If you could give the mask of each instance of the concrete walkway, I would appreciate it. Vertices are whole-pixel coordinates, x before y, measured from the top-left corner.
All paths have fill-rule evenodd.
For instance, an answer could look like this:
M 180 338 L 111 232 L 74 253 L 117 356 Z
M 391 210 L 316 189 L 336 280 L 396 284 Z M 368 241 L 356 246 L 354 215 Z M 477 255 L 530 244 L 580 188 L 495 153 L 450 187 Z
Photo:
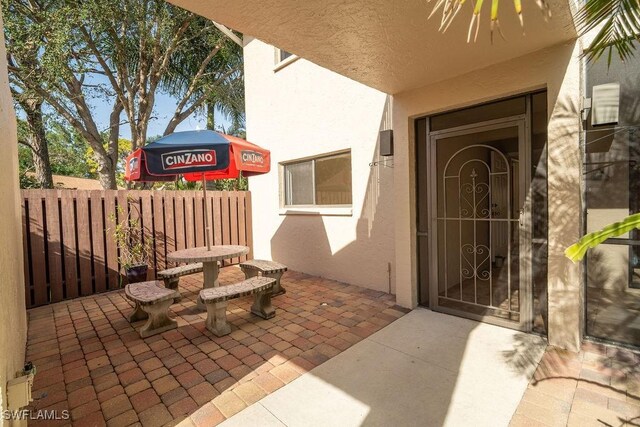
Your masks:
M 416 309 L 378 332 L 254 404 L 226 421 L 223 426 L 357 426 L 361 425 L 384 426 L 438 426 L 443 425 L 508 426 L 546 347 L 545 343 L 541 338 L 511 330 L 438 313 L 423 309 Z

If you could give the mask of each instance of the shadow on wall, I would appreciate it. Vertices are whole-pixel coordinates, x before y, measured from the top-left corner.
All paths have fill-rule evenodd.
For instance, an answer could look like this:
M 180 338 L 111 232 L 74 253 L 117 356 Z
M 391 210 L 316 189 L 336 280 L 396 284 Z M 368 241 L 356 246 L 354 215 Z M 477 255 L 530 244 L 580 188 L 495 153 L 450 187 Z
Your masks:
M 572 243 L 579 230 L 580 202 L 580 152 L 577 148 L 578 139 L 579 111 L 570 81 L 569 87 L 560 89 L 565 81 L 573 79 L 577 68 L 572 61 L 573 44 L 567 46 L 560 58 L 553 74 L 548 76 L 549 113 L 551 125 L 548 131 L 547 152 L 550 176 L 548 182 L 549 242 L 548 255 L 543 252 L 536 254 L 549 260 L 548 283 L 553 285 L 553 294 L 550 303 L 553 315 L 552 324 L 556 342 L 572 344 L 575 340 L 575 326 L 580 324 L 580 312 L 575 308 L 579 302 L 575 295 L 576 270 L 564 255 L 564 249 Z M 358 255 L 381 231 L 378 227 L 378 213 L 387 213 L 383 207 L 393 203 L 392 196 L 383 194 L 370 205 L 368 197 L 364 207 L 376 210 L 370 229 L 361 229 L 366 222 L 359 218 L 357 239 L 341 250 L 333 252 L 330 243 L 328 219 L 321 217 L 286 217 L 272 240 L 272 255 L 292 263 L 298 259 L 298 252 L 305 258 L 316 257 L 324 263 L 348 263 L 355 272 L 365 270 Z M 438 382 L 437 394 L 428 395 L 420 390 L 394 390 L 388 401 L 416 414 L 423 414 L 426 406 L 431 409 L 428 420 L 434 425 L 441 425 L 450 419 L 456 383 L 464 376 L 457 371 L 466 357 L 467 344 L 478 323 L 467 321 L 470 326 L 458 330 L 455 340 L 445 335 L 435 344 L 446 357 L 446 362 L 453 374 L 451 380 Z M 326 382 L 340 389 L 369 409 L 363 424 L 382 424 L 391 422 L 382 407 L 376 407 L 376 393 L 388 393 L 386 376 L 419 377 L 422 373 L 416 365 L 404 373 L 399 364 L 395 369 L 379 366 L 380 381 L 367 381 L 363 378 L 354 383 L 328 375 L 320 377 Z M 528 334 L 515 334 L 500 356 L 512 373 L 531 376 L 536 364 L 532 357 L 537 347 Z M 433 324 L 417 325 L 423 336 L 440 333 Z M 536 289 L 542 305 L 547 306 L 547 288 Z M 376 358 L 376 352 L 363 355 L 359 363 L 363 365 Z M 368 192 L 374 183 L 370 176 Z M 462 320 L 450 317 L 452 323 Z M 437 407 L 429 404 L 437 399 Z
M 586 74 L 587 96 L 593 96 L 593 88 L 598 85 L 616 82 L 620 84 L 619 114 L 616 125 L 591 125 L 592 111 L 587 120 L 584 136 L 585 152 L 585 175 L 587 222 L 587 233 L 640 211 L 640 102 L 640 87 L 638 83 L 640 76 L 640 59 L 623 62 L 615 58 L 610 66 L 603 60 L 589 63 Z M 586 257 L 587 283 L 587 320 L 586 335 L 634 345 L 640 345 L 640 296 L 639 281 L 640 249 L 638 245 L 617 244 L 610 242 L 589 250 Z M 638 240 L 640 232 L 636 230 L 620 237 L 631 241 Z
M 394 276 L 392 269 L 394 256 L 393 170 L 393 158 L 379 157 L 379 130 L 389 129 L 391 125 L 391 99 L 387 97 L 379 127 L 371 137 L 377 139 L 372 159 L 364 159 L 357 157 L 357 153 L 352 151 L 352 183 L 362 179 L 357 173 L 356 163 L 364 163 L 371 164 L 366 189 L 362 198 L 362 205 L 359 210 L 354 206 L 353 215 L 359 215 L 355 224 L 352 216 L 330 216 L 296 213 L 295 209 L 290 209 L 271 239 L 271 255 L 273 259 L 288 265 L 291 269 L 322 277 L 343 281 L 352 284 L 390 293 L 395 293 Z M 344 240 L 344 234 L 354 235 L 354 239 L 340 248 L 332 247 L 331 240 Z M 354 185 L 353 197 L 356 204 L 361 198 L 357 192 L 358 185 Z
M 403 338 L 412 343 L 411 351 L 428 353 L 421 341 L 426 337 L 438 336 L 429 347 L 438 351 L 451 374 L 445 378 L 429 377 L 418 360 L 407 364 L 396 364 L 387 367 L 376 364 L 384 349 L 371 349 L 360 357 L 358 367 L 352 367 L 352 373 L 370 363 L 376 366 L 370 371 L 380 373 L 373 379 L 345 372 L 343 378 L 338 375 L 318 375 L 324 382 L 341 390 L 367 413 L 362 424 L 383 425 L 399 421 L 388 419 L 393 410 L 386 412 L 385 407 L 377 404 L 379 395 L 387 396 L 387 404 L 415 416 L 414 420 L 426 425 L 442 425 L 452 420 L 460 409 L 458 399 L 460 390 L 465 382 L 465 372 L 460 371 L 464 359 L 466 367 L 471 354 L 468 347 L 472 336 L 478 333 L 476 322 L 448 316 L 446 322 L 454 325 L 463 324 L 453 332 L 440 329 L 442 325 L 427 322 L 416 324 L 420 338 Z M 553 307 L 555 325 L 566 323 L 570 328 L 579 322 L 575 296 L 566 284 L 575 284 L 575 273 L 562 252 L 575 236 L 580 209 L 579 188 L 580 176 L 574 166 L 580 165 L 577 128 L 579 112 L 571 95 L 564 96 L 550 90 L 548 94 L 553 131 L 548 133 L 548 160 L 552 176 L 548 184 L 549 198 L 548 203 L 549 221 L 556 234 L 550 234 L 548 281 L 556 284 Z M 371 253 L 369 246 L 376 244 L 379 235 L 386 227 L 385 215 L 393 210 L 393 197 L 391 192 L 371 197 L 371 193 L 378 190 L 377 180 L 370 176 L 362 214 L 358 220 L 356 239 L 340 250 L 333 251 L 330 244 L 331 218 L 316 216 L 287 216 L 271 241 L 273 257 L 310 273 L 324 275 L 337 265 L 346 265 L 355 274 L 367 275 L 368 264 L 362 262 L 362 253 Z M 531 340 L 532 335 L 515 333 L 500 350 L 498 357 L 509 374 L 531 377 L 537 363 L 535 354 L 540 355 L 541 345 Z M 549 77 L 549 86 L 560 89 L 566 74 L 574 71 L 571 62 L 573 46 L 568 46 L 556 73 Z M 575 330 L 554 330 L 558 342 L 572 342 Z M 547 306 L 546 286 L 538 290 L 542 306 Z M 401 386 L 389 393 L 389 383 Z M 429 384 L 437 384 L 437 389 L 430 394 Z M 473 398 L 482 401 L 485 396 L 479 394 Z M 385 272 L 378 270 L 374 273 L 378 276 Z M 490 371 L 496 376 L 504 372 Z M 309 270 L 309 266 L 316 266 L 316 271 Z M 567 234 L 558 233 L 566 228 Z M 404 383 L 396 378 L 407 379 Z M 573 298 L 562 298 L 570 294 Z M 536 254 L 546 257 L 545 253 Z
M 558 343 L 578 351 L 579 343 L 578 331 L 582 324 L 582 298 L 576 295 L 576 287 L 581 296 L 584 291 L 578 285 L 581 281 L 579 270 L 564 254 L 564 249 L 573 244 L 581 232 L 581 188 L 580 184 L 582 177 L 581 154 L 578 148 L 580 113 L 575 94 L 570 89 L 564 94 L 549 94 L 554 96 L 550 113 L 550 122 L 553 121 L 553 130 L 549 132 L 548 155 L 548 169 L 549 173 L 548 186 L 549 235 L 548 256 L 548 287 L 552 294 L 548 297 L 549 325 L 548 333 L 553 343 Z M 563 70 L 571 66 L 567 62 Z

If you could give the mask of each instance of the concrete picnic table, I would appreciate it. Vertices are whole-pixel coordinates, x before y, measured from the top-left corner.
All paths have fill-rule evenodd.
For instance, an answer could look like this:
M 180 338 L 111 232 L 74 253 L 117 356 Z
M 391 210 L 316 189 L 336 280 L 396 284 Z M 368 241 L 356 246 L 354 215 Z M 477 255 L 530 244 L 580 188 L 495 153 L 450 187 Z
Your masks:
M 226 259 L 238 257 L 249 253 L 249 247 L 237 245 L 216 245 L 208 249 L 205 247 L 200 247 L 184 249 L 170 253 L 167 257 L 169 261 L 176 262 L 195 263 L 202 262 L 204 278 L 203 283 L 203 288 L 219 287 L 219 281 L 218 277 L 219 271 L 218 262 Z M 198 307 L 204 309 L 204 306 L 198 300 Z

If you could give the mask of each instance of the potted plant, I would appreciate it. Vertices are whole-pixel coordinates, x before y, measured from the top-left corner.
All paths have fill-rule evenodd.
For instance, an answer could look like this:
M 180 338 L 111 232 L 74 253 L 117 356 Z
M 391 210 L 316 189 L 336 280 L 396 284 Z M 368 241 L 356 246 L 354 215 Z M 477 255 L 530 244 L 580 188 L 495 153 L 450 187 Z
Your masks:
M 126 214 L 120 205 L 117 209 L 118 217 L 122 218 L 118 223 L 114 215 L 111 216 L 111 220 L 116 223 L 113 234 L 119 250 L 118 260 L 121 266 L 125 271 L 127 277 L 128 283 L 136 283 L 145 281 L 147 277 L 148 263 L 151 254 L 152 246 L 151 232 L 146 233 L 147 237 L 145 239 L 145 233 L 140 221 L 140 210 L 138 204 L 134 202 L 129 204 L 129 210 Z

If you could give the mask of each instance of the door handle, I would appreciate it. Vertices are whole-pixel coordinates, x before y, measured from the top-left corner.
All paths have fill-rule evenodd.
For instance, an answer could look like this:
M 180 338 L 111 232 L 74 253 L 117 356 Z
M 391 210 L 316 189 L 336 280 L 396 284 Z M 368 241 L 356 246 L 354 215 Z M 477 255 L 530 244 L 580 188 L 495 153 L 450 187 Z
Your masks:
M 522 228 L 524 226 L 523 219 L 525 211 L 524 208 L 521 208 L 519 211 L 519 226 Z

